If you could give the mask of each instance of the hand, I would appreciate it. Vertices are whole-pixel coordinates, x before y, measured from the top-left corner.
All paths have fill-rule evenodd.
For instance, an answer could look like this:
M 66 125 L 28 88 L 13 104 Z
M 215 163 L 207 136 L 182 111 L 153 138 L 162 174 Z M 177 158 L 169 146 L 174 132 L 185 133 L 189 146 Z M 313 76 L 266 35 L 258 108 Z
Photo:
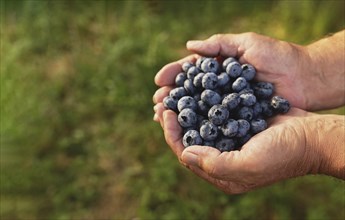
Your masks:
M 343 117 L 335 115 L 319 115 L 307 112 L 293 107 L 287 114 L 274 117 L 269 123 L 269 128 L 254 136 L 244 145 L 240 151 L 221 152 L 214 148 L 203 146 L 192 146 L 184 148 L 181 141 L 181 136 L 182 130 L 177 121 L 176 114 L 170 110 L 164 111 L 163 116 L 164 133 L 167 142 L 179 159 L 181 163 L 187 167 L 196 174 L 223 191 L 230 194 L 242 193 L 286 179 L 309 174 L 322 174 L 331 175 L 340 178 L 345 179 L 344 143 L 345 139 L 344 135 L 345 121 Z
M 191 41 L 187 43 L 187 48 L 192 51 L 202 55 L 208 56 L 237 57 L 241 63 L 251 63 L 257 70 L 256 79 L 260 81 L 267 81 L 275 84 L 276 94 L 280 95 L 289 100 L 292 106 L 303 109 L 309 109 L 308 93 L 315 90 L 315 81 L 311 75 L 311 61 L 307 49 L 304 47 L 290 43 L 281 41 L 264 36 L 251 33 L 245 33 L 243 34 L 237 34 L 215 35 L 204 41 Z M 156 76 L 155 80 L 157 85 L 162 86 L 169 86 L 173 85 L 173 79 L 181 70 L 180 64 L 184 61 L 194 61 L 197 56 L 191 56 L 177 62 L 169 64 L 162 69 Z M 155 98 L 160 101 L 160 90 Z M 166 87 L 161 89 L 165 91 Z

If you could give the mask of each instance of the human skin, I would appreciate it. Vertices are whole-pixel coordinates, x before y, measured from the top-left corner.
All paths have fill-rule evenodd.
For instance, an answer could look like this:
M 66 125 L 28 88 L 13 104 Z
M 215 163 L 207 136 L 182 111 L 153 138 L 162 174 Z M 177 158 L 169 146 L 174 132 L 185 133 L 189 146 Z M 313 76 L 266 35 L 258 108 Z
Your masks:
M 345 179 L 345 151 L 344 147 L 345 139 L 345 121 L 344 116 L 332 115 L 320 115 L 303 111 L 307 110 L 319 110 L 337 107 L 345 104 L 344 43 L 345 32 L 341 31 L 333 36 L 316 42 L 307 46 L 302 46 L 251 33 L 219 35 L 215 35 L 204 41 L 193 41 L 187 43 L 187 49 L 204 56 L 237 57 L 241 63 L 249 63 L 255 66 L 257 70 L 256 79 L 260 81 L 269 81 L 275 85 L 275 93 L 288 99 L 293 107 L 287 114 L 277 116 L 270 120 L 268 129 L 256 135 L 245 144 L 240 151 L 221 152 L 216 149 L 203 146 L 192 146 L 184 149 L 181 142 L 182 131 L 176 119 L 176 114 L 164 108 L 161 102 L 173 86 L 175 77 L 181 70 L 182 63 L 186 61 L 194 62 L 198 55 L 193 55 L 167 65 L 158 72 L 155 78 L 156 84 L 161 87 L 155 94 L 153 99 L 156 104 L 154 120 L 162 125 L 166 141 L 182 163 L 196 174 L 228 193 L 241 193 L 286 179 L 309 174 L 323 174 Z

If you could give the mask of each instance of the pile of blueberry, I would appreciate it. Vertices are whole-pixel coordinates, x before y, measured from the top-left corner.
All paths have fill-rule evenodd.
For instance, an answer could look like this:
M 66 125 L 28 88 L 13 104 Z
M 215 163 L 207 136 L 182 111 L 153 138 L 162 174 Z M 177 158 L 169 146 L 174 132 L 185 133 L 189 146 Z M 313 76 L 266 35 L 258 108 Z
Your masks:
M 179 73 L 175 79 L 176 86 L 163 101 L 165 108 L 175 111 L 178 115 L 178 121 L 184 131 L 183 140 L 183 145 L 186 147 L 193 145 L 201 145 L 214 147 L 221 151 L 230 151 L 239 149 L 254 135 L 266 129 L 267 125 L 266 119 L 273 116 L 278 113 L 286 113 L 290 108 L 289 102 L 283 98 L 278 96 L 273 96 L 274 86 L 268 82 L 258 82 L 253 79 L 256 73 L 255 68 L 249 64 L 245 64 L 241 65 L 235 58 L 230 57 L 219 63 L 216 58 L 206 57 L 199 57 L 195 63 L 187 62 L 182 65 L 183 72 Z

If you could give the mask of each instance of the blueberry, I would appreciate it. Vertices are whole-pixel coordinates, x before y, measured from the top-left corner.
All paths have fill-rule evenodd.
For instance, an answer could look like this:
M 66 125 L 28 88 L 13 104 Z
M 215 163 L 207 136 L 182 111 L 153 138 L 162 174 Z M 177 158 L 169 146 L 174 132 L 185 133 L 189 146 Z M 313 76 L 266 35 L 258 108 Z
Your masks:
M 237 137 L 243 137 L 247 135 L 250 129 L 250 123 L 246 120 L 242 119 L 238 119 L 240 120 L 237 120 L 238 124 L 238 132 L 236 136 Z
M 239 104 L 241 100 L 239 94 L 237 93 L 232 93 L 228 95 L 222 100 L 222 104 L 226 106 L 227 106 L 228 109 L 231 110 L 235 109 Z
M 247 106 L 251 106 L 255 104 L 256 102 L 256 98 L 253 94 L 249 93 L 245 93 L 240 95 L 241 103 L 242 105 Z
M 219 151 L 223 152 L 228 151 L 232 151 L 236 149 L 236 143 L 234 139 L 226 138 L 221 138 L 216 142 L 215 146 Z
M 184 82 L 187 78 L 187 77 L 186 73 L 182 72 L 178 74 L 175 79 L 175 85 L 178 87 L 183 87 L 184 83 Z
M 214 141 L 204 141 L 203 143 L 203 147 L 204 146 L 214 147 L 215 145 Z
M 266 99 L 270 97 L 273 93 L 274 88 L 272 84 L 268 82 L 258 82 L 253 85 L 254 92 L 257 97 L 262 99 Z
M 229 75 L 231 77 L 235 78 L 240 76 L 242 71 L 241 65 L 237 62 L 232 62 L 227 65 L 226 71 Z
M 238 114 L 238 118 L 247 120 L 249 121 L 253 119 L 253 117 L 254 113 L 252 108 L 245 106 L 244 106 L 240 108 L 237 113 Z
M 237 139 L 240 146 L 241 145 L 242 146 L 246 143 L 251 139 L 252 135 L 248 133 L 249 134 L 247 134 L 244 136 Z
M 172 110 L 176 112 L 177 110 L 177 100 L 176 100 L 169 96 L 166 96 L 163 100 L 163 104 L 165 108 Z
M 196 90 L 195 86 L 193 84 L 193 80 L 191 79 L 186 79 L 184 82 L 184 88 L 188 94 L 193 95 L 195 94 Z
M 232 57 L 228 57 L 230 58 L 225 59 L 222 64 L 223 70 L 225 71 L 228 65 L 233 62 L 237 62 L 238 61 L 234 58 Z
M 225 72 L 223 72 L 219 75 L 218 76 L 218 87 L 222 87 L 228 84 L 229 84 L 230 80 L 230 79 L 229 75 Z
M 214 123 L 208 121 L 200 127 L 200 134 L 203 139 L 207 141 L 211 141 L 215 140 L 218 136 L 218 130 L 217 126 L 213 124 Z
M 201 72 L 199 73 L 194 77 L 193 81 L 193 85 L 198 88 L 201 88 L 202 86 L 202 80 L 205 74 L 206 73 Z
M 259 116 L 262 112 L 262 108 L 260 103 L 258 102 L 256 102 L 252 108 L 253 108 L 253 117 L 255 118 L 259 117 Z
M 169 93 L 170 97 L 171 97 L 177 101 L 182 97 L 186 95 L 187 95 L 187 91 L 183 88 L 185 87 L 179 87 L 172 89 Z
M 243 64 L 242 67 L 242 71 L 241 76 L 245 78 L 248 81 L 252 80 L 255 76 L 256 72 L 255 68 L 252 65 L 248 64 Z
M 218 93 L 211 90 L 204 90 L 201 94 L 201 100 L 208 105 L 211 106 L 218 104 L 221 102 L 221 97 Z
M 198 68 L 194 66 L 193 66 L 189 68 L 187 72 L 187 77 L 188 79 L 192 79 L 200 72 Z
M 199 125 L 199 128 L 204 125 L 210 122 L 208 121 L 210 120 L 206 119 L 208 117 L 206 117 L 201 121 L 200 122 L 198 125 Z
M 184 109 L 188 108 L 194 110 L 192 111 L 196 111 L 197 109 L 197 103 L 193 97 L 187 96 L 185 96 L 180 99 L 179 100 L 177 103 L 177 108 L 179 112 L 180 112 Z
M 186 132 L 183 137 L 183 145 L 186 147 L 194 145 L 201 145 L 203 141 L 198 131 L 196 130 L 190 130 Z
M 285 113 L 289 111 L 290 107 L 290 103 L 285 99 L 279 96 L 276 96 L 272 97 L 271 101 L 271 105 L 276 112 L 281 113 Z
M 182 127 L 184 128 L 191 127 L 195 126 L 197 123 L 197 114 L 191 109 L 186 108 L 188 109 L 183 109 L 178 115 L 178 121 L 181 126 Z
M 202 115 L 207 115 L 210 108 L 204 101 L 200 100 L 197 102 L 198 107 L 198 111 L 197 112 Z
M 246 79 L 242 77 L 238 77 L 233 83 L 232 85 L 232 89 L 236 92 L 239 92 L 240 91 L 246 87 L 247 87 L 247 83 Z
M 269 117 L 273 116 L 273 109 L 269 100 L 263 99 L 259 101 L 261 102 L 260 103 L 262 110 L 262 114 L 267 117 Z
M 197 68 L 201 69 L 201 66 L 203 62 L 206 58 L 207 57 L 199 57 L 196 61 L 196 65 L 195 63 L 196 67 L 199 67 Z
M 201 94 L 200 93 L 195 93 L 197 94 L 194 94 L 193 98 L 194 98 L 196 102 L 197 100 L 197 102 L 201 100 Z
M 205 58 L 202 63 L 201 66 L 201 70 L 204 72 L 212 72 L 216 73 L 218 71 L 219 65 L 217 61 L 215 59 L 211 58 Z
M 187 73 L 189 68 L 193 66 L 194 66 L 194 64 L 190 62 L 184 62 L 182 65 L 182 70 L 186 73 Z
M 216 125 L 220 125 L 224 123 L 228 118 L 229 116 L 229 112 L 225 106 L 221 105 L 215 105 L 213 106 L 212 106 L 208 113 L 208 117 L 211 122 Z
M 251 124 L 251 131 L 255 134 L 256 134 L 266 129 L 267 128 L 267 124 L 265 120 L 261 119 L 256 119 L 252 120 L 250 124 Z
M 238 92 L 239 94 L 240 95 L 247 93 L 254 94 L 254 93 L 253 89 L 249 88 L 245 88 Z M 246 85 L 249 86 L 249 84 Z
M 217 88 L 218 78 L 216 74 L 212 72 L 208 72 L 203 76 L 202 81 L 202 87 L 206 89 L 212 89 L 210 90 Z
M 228 119 L 226 122 L 226 123 L 223 124 L 221 128 L 223 135 L 227 137 L 235 137 L 237 135 L 238 129 L 238 122 L 236 120 L 232 119 Z

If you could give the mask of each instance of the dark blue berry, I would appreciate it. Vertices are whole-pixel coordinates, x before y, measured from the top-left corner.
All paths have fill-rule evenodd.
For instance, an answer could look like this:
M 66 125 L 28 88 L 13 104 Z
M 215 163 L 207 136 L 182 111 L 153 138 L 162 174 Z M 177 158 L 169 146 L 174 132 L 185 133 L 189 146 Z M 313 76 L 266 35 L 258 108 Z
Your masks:
M 243 89 L 247 87 L 247 83 L 246 79 L 242 77 L 238 77 L 233 83 L 232 85 L 232 89 L 236 92 L 240 92 Z
M 194 64 L 190 62 L 186 62 L 182 64 L 182 70 L 186 73 L 187 73 L 189 68 L 193 66 L 194 66 Z
M 189 68 L 187 72 L 187 78 L 190 79 L 194 79 L 194 78 L 200 71 L 197 67 L 193 66 Z
M 203 141 L 198 131 L 196 130 L 190 130 L 186 132 L 183 137 L 183 145 L 186 147 L 194 145 L 200 145 L 204 142 Z
M 228 106 L 226 107 L 230 110 L 231 110 L 235 109 L 239 104 L 241 100 L 239 94 L 237 93 L 232 93 L 230 94 L 225 97 L 224 98 L 222 102 L 222 105 Z
M 230 77 L 235 78 L 240 76 L 242 71 L 241 65 L 237 62 L 232 62 L 227 65 L 226 71 L 229 75 Z
M 186 73 L 182 72 L 178 74 L 175 78 L 175 85 L 178 87 L 183 87 L 184 83 L 184 82 L 187 78 L 187 77 Z
M 193 80 L 191 79 L 186 79 L 184 83 L 184 88 L 188 94 L 193 95 L 195 94 L 196 90 L 195 85 L 194 87 Z
M 183 109 L 178 115 L 178 121 L 181 126 L 182 127 L 184 128 L 191 127 L 195 126 L 197 123 L 197 114 L 191 109 Z
M 274 96 L 271 101 L 271 105 L 276 112 L 281 113 L 285 113 L 289 111 L 290 107 L 290 103 L 285 99 L 279 96 Z
M 230 58 L 225 59 L 222 64 L 222 67 L 225 72 L 227 67 L 230 63 L 234 62 L 238 62 L 237 61 L 235 58 L 231 57 L 228 57 Z
M 252 108 L 250 107 L 244 106 L 240 108 L 237 113 L 238 114 L 238 118 L 247 120 L 249 121 L 253 119 L 253 117 L 254 113 Z
M 227 108 L 228 107 L 226 107 L 222 105 L 215 105 L 213 106 L 212 106 L 208 113 L 208 117 L 211 122 L 216 125 L 220 125 L 222 124 L 227 120 L 229 116 L 229 112 Z
M 218 78 L 216 74 L 212 72 L 208 72 L 203 76 L 202 81 L 202 87 L 206 89 L 212 89 L 210 90 L 217 88 L 218 80 Z
M 183 88 L 185 87 L 178 87 L 176 88 L 175 88 L 171 90 L 170 91 L 169 93 L 170 97 L 171 97 L 177 101 L 184 96 L 187 95 L 187 91 Z
M 255 94 L 258 98 L 265 99 L 269 98 L 273 93 L 274 88 L 272 84 L 268 82 L 258 82 L 253 85 L 253 89 Z
M 267 117 L 269 117 L 273 116 L 273 109 L 271 105 L 269 100 L 268 100 L 262 99 L 264 100 L 260 100 L 260 104 L 262 109 L 262 114 Z
M 204 59 L 201 65 L 201 70 L 204 72 L 212 72 L 217 73 L 218 69 L 219 69 L 219 65 L 217 61 L 215 59 L 211 58 L 207 58 L 205 59 Z
M 236 136 L 237 137 L 243 137 L 248 134 L 248 133 L 250 129 L 250 123 L 248 121 L 243 119 L 239 119 L 238 121 L 237 119 L 238 125 L 238 132 Z
M 198 108 L 198 113 L 202 115 L 206 115 L 206 117 L 210 108 L 204 101 L 200 100 L 197 102 Z
M 255 95 L 254 95 L 250 93 L 245 93 L 240 95 L 241 103 L 242 105 L 247 106 L 251 106 L 255 104 L 256 103 L 256 99 Z
M 211 106 L 218 104 L 221 102 L 221 97 L 218 93 L 211 90 L 204 90 L 201 94 L 201 100 L 208 105 Z
M 215 140 L 218 136 L 218 130 L 217 126 L 212 123 L 212 122 L 209 121 L 205 123 L 200 127 L 200 134 L 203 139 L 207 141 L 211 141 Z
M 177 103 L 177 108 L 180 113 L 183 109 L 184 109 L 188 108 L 194 110 L 192 111 L 196 111 L 197 109 L 197 103 L 193 97 L 187 96 L 183 96 L 185 97 L 180 98 L 178 102 Z
M 237 135 L 238 129 L 238 122 L 236 120 L 232 119 L 228 119 L 221 127 L 222 132 L 224 136 L 229 137 L 235 137 Z
M 230 79 L 229 75 L 225 72 L 223 72 L 219 75 L 218 76 L 218 84 L 217 82 L 218 87 L 223 87 L 228 84 L 229 84 L 230 80 Z
M 250 122 L 251 126 L 251 132 L 255 134 L 260 132 L 266 129 L 267 128 L 267 124 L 265 120 L 261 119 L 255 119 Z
M 195 63 L 196 67 L 199 67 L 197 68 L 201 69 L 201 66 L 203 62 L 206 58 L 207 57 L 199 57 L 196 61 L 196 65 Z
M 165 108 L 175 111 L 177 111 L 177 100 L 176 100 L 169 96 L 166 96 L 163 100 L 163 104 Z
M 245 78 L 248 81 L 252 80 L 255 76 L 256 72 L 255 68 L 252 65 L 248 64 L 243 64 L 242 67 L 242 71 L 241 76 Z
M 193 81 L 193 85 L 197 88 L 201 88 L 202 86 L 202 81 L 205 74 L 206 73 L 201 72 L 199 73 L 194 77 Z
M 219 151 L 223 152 L 228 151 L 226 152 L 232 151 L 236 149 L 236 143 L 234 139 L 226 138 L 221 138 L 217 141 L 216 142 L 215 146 Z

